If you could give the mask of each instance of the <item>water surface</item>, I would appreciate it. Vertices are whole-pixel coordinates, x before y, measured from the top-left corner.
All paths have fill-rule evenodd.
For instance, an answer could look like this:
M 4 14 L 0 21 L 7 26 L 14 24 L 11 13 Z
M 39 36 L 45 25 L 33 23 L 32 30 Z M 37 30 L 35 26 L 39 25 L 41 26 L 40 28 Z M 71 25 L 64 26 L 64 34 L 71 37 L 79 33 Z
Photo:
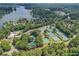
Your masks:
M 16 21 L 20 19 L 21 18 L 27 18 L 28 20 L 32 19 L 31 13 L 30 15 L 31 10 L 25 9 L 24 6 L 20 6 L 16 8 L 16 12 L 15 10 L 13 11 L 9 14 L 4 15 L 2 18 L 1 20 L 0 18 L 0 27 L 1 27 L 4 25 L 2 24 L 8 21 Z

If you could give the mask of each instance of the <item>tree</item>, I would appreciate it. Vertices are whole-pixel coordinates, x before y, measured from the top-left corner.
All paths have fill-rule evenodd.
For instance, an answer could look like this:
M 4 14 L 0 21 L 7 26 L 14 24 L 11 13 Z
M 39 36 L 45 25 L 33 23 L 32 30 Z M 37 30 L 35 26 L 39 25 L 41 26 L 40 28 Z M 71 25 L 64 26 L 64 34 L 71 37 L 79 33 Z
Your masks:
M 14 37 L 12 44 L 15 45 L 17 41 L 21 40 L 20 39 L 16 37 Z
M 69 48 L 68 51 L 68 55 L 73 56 L 79 56 L 79 48 L 75 47 L 71 47 L 73 48 Z
M 36 31 L 31 32 L 31 36 L 32 35 L 36 37 L 40 34 L 40 31 L 38 30 L 34 30 Z
M 28 42 L 30 36 L 27 34 L 23 33 L 20 39 L 21 40 L 26 40 L 24 41 Z
M 1 45 L 4 51 L 9 51 L 11 48 L 10 44 L 8 43 L 10 42 L 5 41 L 1 41 Z
M 33 49 L 35 50 L 26 51 L 26 56 L 41 56 L 42 54 L 42 53 L 41 49 Z
M 13 52 L 12 55 L 15 56 L 41 56 L 42 54 L 42 53 L 41 49 L 34 49 L 32 50 L 26 51 L 22 50 L 18 52 Z
M 68 27 L 65 27 L 69 24 L 65 24 L 64 21 L 60 21 L 56 23 L 56 27 L 67 36 L 69 37 L 73 37 L 73 35 L 71 31 L 70 31 Z
M 18 49 L 26 50 L 29 49 L 28 41 L 29 43 L 28 39 L 29 41 L 29 35 L 25 34 L 22 34 L 21 38 L 18 40 L 19 39 L 15 40 L 14 39 L 15 45 L 15 47 Z
M 64 51 L 60 49 L 57 49 L 56 51 L 56 55 L 59 56 L 63 56 L 64 55 Z
M 18 49 L 26 50 L 29 49 L 28 43 L 24 40 L 20 40 L 15 43 L 15 47 Z
M 43 46 L 43 40 L 41 36 L 39 36 L 41 35 L 37 36 L 35 41 L 37 46 L 38 47 Z
M 3 52 L 3 50 L 0 46 L 0 56 Z
M 9 21 L 11 22 L 7 22 L 4 24 L 4 28 L 8 30 L 9 31 L 13 31 L 14 25 L 13 27 L 13 22 Z
M 71 40 L 68 46 L 69 48 L 74 47 L 79 47 L 79 35 L 78 35 L 73 39 Z
M 67 52 L 63 49 L 65 49 L 65 45 L 62 41 L 61 43 L 53 43 L 49 46 L 48 47 L 48 54 L 51 55 L 56 56 L 56 55 L 60 56 L 67 55 L 65 53 Z
M 2 28 L 0 28 L 0 38 L 3 39 L 3 38 L 7 38 L 11 31 L 13 31 L 13 26 L 12 22 L 6 22 Z
M 17 27 L 14 27 L 14 29 L 15 31 L 20 30 L 26 29 L 25 28 L 25 24 L 21 23 L 23 24 L 19 24 L 15 26 Z
M 19 52 L 12 52 L 12 56 L 19 56 Z
M 44 47 L 42 50 L 42 56 L 44 56 L 48 55 L 48 47 Z
M 7 53 L 3 54 L 1 55 L 3 56 L 11 56 Z
M 55 52 L 56 49 L 51 46 L 49 46 L 48 49 L 48 54 L 54 56 L 56 56 L 56 50 Z

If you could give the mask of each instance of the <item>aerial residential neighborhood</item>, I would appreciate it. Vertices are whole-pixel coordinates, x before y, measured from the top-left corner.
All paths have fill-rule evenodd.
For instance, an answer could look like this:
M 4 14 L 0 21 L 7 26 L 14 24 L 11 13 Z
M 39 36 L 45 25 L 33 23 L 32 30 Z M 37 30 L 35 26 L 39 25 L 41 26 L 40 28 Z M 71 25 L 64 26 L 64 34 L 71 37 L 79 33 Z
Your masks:
M 3 56 L 79 56 L 79 4 L 75 4 L 73 3 L 69 4 L 68 2 L 67 4 L 59 3 L 61 4 L 57 3 L 38 3 L 30 4 L 32 3 L 21 4 L 15 3 L 17 4 L 0 4 L 0 55 Z

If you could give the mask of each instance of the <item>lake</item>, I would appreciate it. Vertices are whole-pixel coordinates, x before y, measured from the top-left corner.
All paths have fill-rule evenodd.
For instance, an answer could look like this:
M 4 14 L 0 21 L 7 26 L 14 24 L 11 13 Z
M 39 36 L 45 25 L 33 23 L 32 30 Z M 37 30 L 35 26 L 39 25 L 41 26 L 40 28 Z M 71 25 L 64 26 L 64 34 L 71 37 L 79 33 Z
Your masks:
M 4 15 L 0 20 L 0 27 L 2 27 L 4 25 L 2 24 L 8 21 L 16 21 L 20 19 L 21 18 L 27 18 L 28 20 L 32 19 L 31 13 L 30 15 L 31 10 L 27 9 L 26 10 L 24 6 L 20 6 L 16 8 L 16 12 L 15 10 L 13 11 L 9 14 Z

